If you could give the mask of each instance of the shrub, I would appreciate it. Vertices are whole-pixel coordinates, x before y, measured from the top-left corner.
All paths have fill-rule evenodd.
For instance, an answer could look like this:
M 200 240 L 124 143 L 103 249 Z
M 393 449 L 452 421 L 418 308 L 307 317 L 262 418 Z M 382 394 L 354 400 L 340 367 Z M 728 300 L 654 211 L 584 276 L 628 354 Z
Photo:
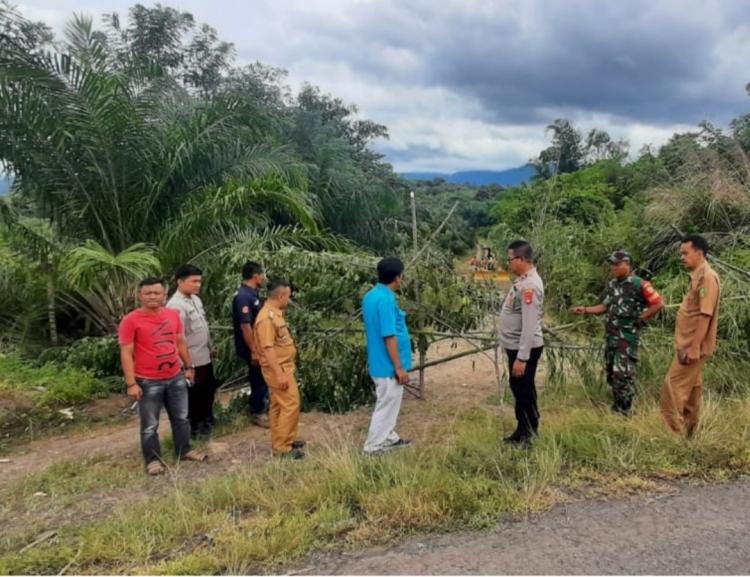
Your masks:
M 78 369 L 48 362 L 40 366 L 35 366 L 15 356 L 0 356 L 0 388 L 13 391 L 20 391 L 31 396 L 35 400 L 35 404 L 53 407 L 60 405 L 81 404 L 96 398 L 103 397 L 112 392 L 112 385 L 101 379 L 96 377 L 92 371 L 85 369 Z
M 60 347 L 49 349 L 43 353 L 39 359 L 43 362 L 52 362 L 73 368 L 89 370 L 98 377 L 120 376 L 121 372 L 119 349 L 116 337 L 85 337 L 65 347 Z

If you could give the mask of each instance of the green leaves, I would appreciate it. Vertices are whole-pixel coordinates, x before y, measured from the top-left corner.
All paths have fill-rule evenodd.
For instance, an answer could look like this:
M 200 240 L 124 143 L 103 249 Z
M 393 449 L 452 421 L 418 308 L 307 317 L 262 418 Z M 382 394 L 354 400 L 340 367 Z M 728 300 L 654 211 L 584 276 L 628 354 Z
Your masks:
M 169 263 L 176 264 L 187 255 L 194 257 L 210 247 L 217 248 L 230 243 L 245 234 L 253 235 L 261 229 L 269 232 L 275 222 L 287 222 L 312 236 L 319 234 L 309 195 L 299 190 L 291 188 L 279 176 L 268 176 L 243 183 L 231 180 L 219 187 L 202 189 L 191 194 L 178 216 L 165 226 L 160 248 Z
M 161 267 L 154 248 L 142 243 L 138 243 L 131 246 L 119 253 L 113 254 L 94 241 L 88 241 L 81 246 L 74 248 L 68 252 L 62 264 L 62 271 L 67 284 L 74 290 L 85 293 L 91 291 L 101 290 L 109 285 L 131 285 L 144 277 L 158 273 Z
M 135 293 L 138 282 L 143 278 L 160 272 L 161 265 L 153 247 L 140 243 L 134 245 L 117 254 L 112 253 L 94 241 L 88 241 L 82 245 L 74 248 L 67 253 L 61 264 L 63 279 L 71 296 L 68 300 L 70 304 L 89 318 L 98 328 L 101 333 L 108 334 L 114 333 L 121 318 L 135 306 Z

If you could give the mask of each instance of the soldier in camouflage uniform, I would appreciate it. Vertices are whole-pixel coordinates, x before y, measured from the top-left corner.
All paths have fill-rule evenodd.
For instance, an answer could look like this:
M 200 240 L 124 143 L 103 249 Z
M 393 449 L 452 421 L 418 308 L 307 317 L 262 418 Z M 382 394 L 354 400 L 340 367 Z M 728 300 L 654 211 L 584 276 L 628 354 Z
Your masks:
M 602 303 L 592 307 L 573 307 L 573 313 L 581 315 L 594 314 L 592 315 L 606 314 L 605 360 L 607 381 L 612 389 L 614 401 L 612 407 L 613 411 L 626 415 L 630 414 L 632 402 L 635 395 L 635 377 L 637 369 L 640 332 L 644 322 L 656 315 L 664 306 L 660 296 L 648 281 L 632 273 L 632 257 L 627 251 L 615 251 L 608 259 L 611 266 L 613 278 L 609 283 Z

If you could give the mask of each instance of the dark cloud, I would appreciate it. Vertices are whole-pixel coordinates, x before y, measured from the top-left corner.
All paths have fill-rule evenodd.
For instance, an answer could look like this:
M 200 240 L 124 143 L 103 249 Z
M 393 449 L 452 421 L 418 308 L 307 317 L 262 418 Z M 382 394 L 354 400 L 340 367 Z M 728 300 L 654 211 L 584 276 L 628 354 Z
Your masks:
M 355 102 L 365 116 L 389 126 L 391 139 L 377 145 L 401 169 L 501 168 L 520 164 L 546 146 L 544 126 L 559 115 L 575 120 L 580 128 L 602 127 L 615 136 L 629 139 L 634 150 L 647 143 L 662 144 L 677 130 L 685 130 L 705 119 L 720 125 L 750 110 L 750 99 L 743 88 L 750 78 L 750 5 L 747 0 L 633 0 L 605 2 L 598 0 L 329 0 L 259 0 L 252 2 L 164 0 L 168 4 L 193 12 L 198 20 L 215 26 L 222 38 L 235 43 L 241 62 L 257 61 L 289 69 L 289 80 L 295 87 L 307 80 L 349 102 Z M 124 15 L 132 0 L 25 0 L 20 4 L 34 16 L 59 25 L 75 10 L 93 13 L 117 10 Z
M 722 55 L 715 50 L 718 40 L 742 21 L 723 21 L 724 26 L 709 26 L 694 17 L 682 18 L 678 5 L 671 13 L 650 14 L 646 4 L 628 3 L 602 3 L 596 10 L 577 12 L 558 4 L 542 14 L 533 34 L 524 34 L 520 28 L 499 34 L 491 22 L 468 21 L 457 24 L 452 42 L 441 44 L 431 64 L 435 82 L 464 90 L 480 98 L 496 121 L 526 122 L 542 119 L 549 109 L 577 110 L 587 113 L 606 113 L 628 120 L 656 123 L 696 122 L 712 111 L 720 111 L 724 117 L 749 107 L 742 88 L 750 69 L 734 71 L 737 75 L 734 93 L 724 93 L 724 86 L 713 85 L 713 73 L 721 64 Z
M 625 123 L 634 121 L 660 125 L 697 122 L 706 117 L 721 123 L 750 108 L 744 86 L 750 78 L 750 12 L 747 2 L 652 2 L 645 1 L 607 2 L 470 3 L 463 6 L 432 2 L 376 2 L 356 5 L 347 11 L 347 18 L 307 30 L 318 37 L 312 52 L 328 59 L 344 59 L 359 72 L 384 81 L 395 80 L 445 87 L 481 101 L 491 122 L 530 123 L 546 121 L 558 110 L 571 115 L 608 114 Z M 415 56 L 420 66 L 403 68 L 383 54 L 394 48 Z

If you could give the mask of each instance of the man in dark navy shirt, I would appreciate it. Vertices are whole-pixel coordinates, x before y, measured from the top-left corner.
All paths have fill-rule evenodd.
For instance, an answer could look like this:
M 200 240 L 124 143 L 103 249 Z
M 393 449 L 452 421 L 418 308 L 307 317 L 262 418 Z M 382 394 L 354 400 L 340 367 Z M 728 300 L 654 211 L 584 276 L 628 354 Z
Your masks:
M 249 402 L 252 422 L 256 425 L 265 428 L 269 427 L 268 418 L 266 412 L 266 401 L 268 394 L 268 388 L 262 374 L 259 362 L 260 355 L 257 349 L 257 342 L 254 332 L 254 323 L 263 304 L 257 291 L 265 284 L 266 279 L 262 266 L 256 262 L 247 261 L 242 269 L 242 283 L 235 295 L 233 300 L 232 313 L 236 354 L 248 364 L 251 393 Z

